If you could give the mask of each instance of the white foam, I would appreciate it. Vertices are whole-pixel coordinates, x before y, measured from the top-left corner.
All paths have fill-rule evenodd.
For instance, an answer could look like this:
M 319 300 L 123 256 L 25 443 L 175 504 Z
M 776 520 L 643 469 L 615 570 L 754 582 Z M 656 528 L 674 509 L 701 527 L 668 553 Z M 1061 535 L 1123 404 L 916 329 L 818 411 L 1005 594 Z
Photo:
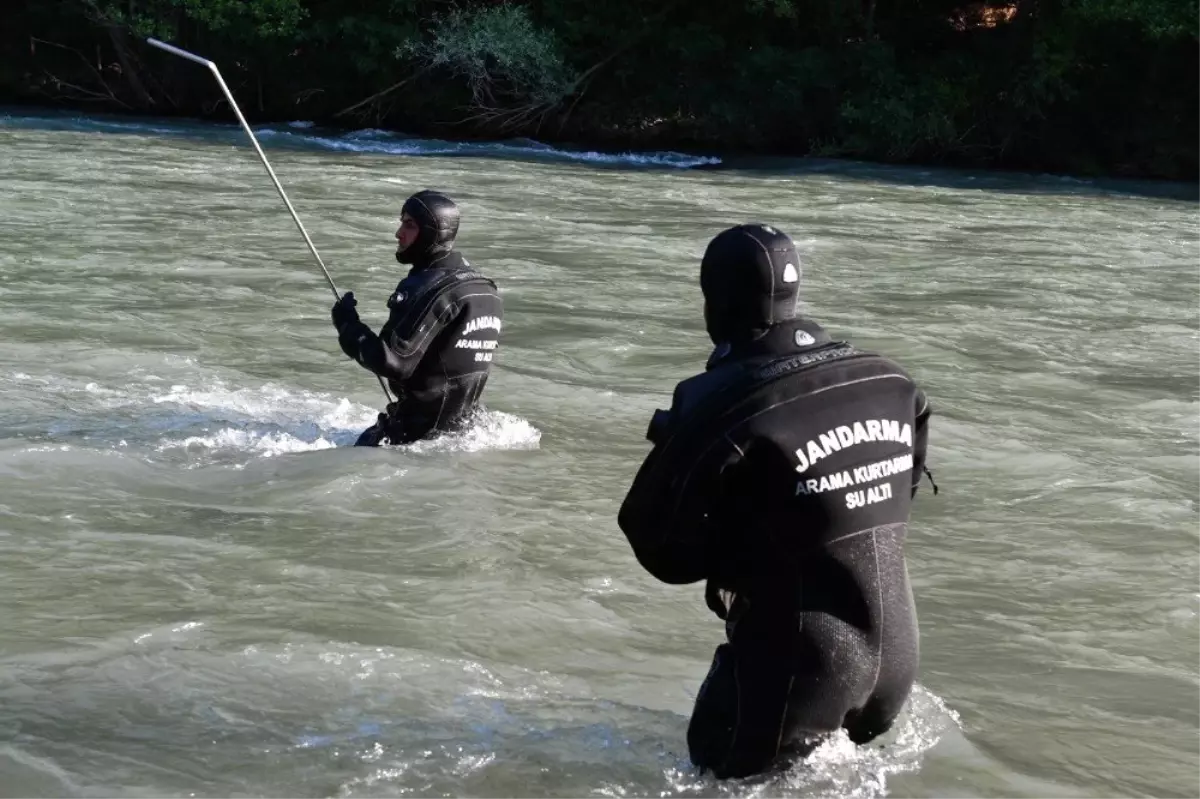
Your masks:
M 172 403 L 210 415 L 242 417 L 251 427 L 228 427 L 181 439 L 166 439 L 159 450 L 196 448 L 217 451 L 247 451 L 268 457 L 281 454 L 326 449 L 349 443 L 363 430 L 375 423 L 379 410 L 338 398 L 268 384 L 255 389 L 231 389 L 216 380 L 210 389 L 192 389 L 183 385 L 172 385 L 168 392 L 151 397 L 154 403 Z M 473 452 L 492 449 L 532 449 L 539 445 L 541 432 L 526 420 L 504 412 L 484 410 L 478 413 L 470 426 L 462 432 L 404 446 L 407 450 L 417 452 Z M 283 428 L 271 430 L 252 429 L 264 423 Z
M 519 450 L 536 449 L 540 442 L 541 432 L 527 421 L 511 414 L 497 411 L 482 411 L 476 415 L 471 425 L 462 432 L 405 445 L 404 449 L 417 452 L 455 451 L 462 452 L 475 452 L 485 450 Z
M 172 385 L 166 392 L 152 395 L 149 400 L 156 404 L 173 404 L 202 412 L 217 411 L 239 415 L 249 420 L 289 425 L 310 424 L 323 431 L 361 430 L 374 422 L 378 411 L 367 406 L 354 403 L 345 398 L 337 398 L 304 390 L 296 390 L 273 384 L 265 384 L 256 388 L 232 389 L 220 380 L 213 380 L 209 388 L 194 388 L 181 384 Z
M 698 777 L 694 769 L 671 767 L 664 771 L 673 793 L 696 793 L 710 795 L 731 793 L 739 796 L 808 795 L 854 797 L 876 799 L 887 795 L 889 777 L 919 769 L 924 755 L 950 731 L 961 728 L 961 720 L 941 699 L 918 684 L 913 690 L 908 704 L 897 721 L 894 731 L 867 745 L 857 747 L 842 730 L 780 776 L 767 775 L 728 782 L 717 788 L 706 778 Z
M 252 452 L 268 457 L 285 454 L 334 448 L 337 444 L 323 436 L 311 441 L 305 440 L 285 432 L 264 432 L 249 430 L 226 428 L 210 435 L 192 436 L 179 440 L 164 439 L 158 448 L 160 452 L 176 449 L 191 450 Z
M 722 163 L 720 157 L 696 156 L 670 151 L 639 153 L 633 152 L 605 153 L 594 151 L 562 150 L 534 141 L 517 144 L 498 142 L 450 142 L 435 140 L 407 139 L 379 129 L 365 129 L 338 136 L 323 136 L 276 129 L 267 127 L 254 131 L 259 139 L 281 139 L 338 151 L 398 155 L 469 155 L 534 156 L 596 164 L 654 166 L 685 168 Z
M 531 139 L 485 142 L 459 142 L 412 138 L 379 129 L 365 129 L 344 134 L 318 135 L 307 131 L 316 127 L 311 121 L 296 120 L 282 124 L 281 128 L 265 127 L 254 130 L 258 139 L 268 141 L 272 139 L 331 150 L 398 155 L 455 155 L 517 157 L 535 157 L 598 164 L 683 168 L 722 163 L 719 157 L 690 155 L 671 151 L 606 153 L 560 149 Z M 168 120 L 157 123 L 78 116 L 74 117 L 0 114 L 0 127 L 58 130 L 206 138 L 213 131 L 243 143 L 245 135 L 236 124 L 195 124 Z
M 264 457 L 327 449 L 352 444 L 360 432 L 375 423 L 378 410 L 342 399 L 306 392 L 295 392 L 271 384 L 255 389 L 228 389 L 218 382 L 213 388 L 195 390 L 176 384 L 165 394 L 153 397 L 154 403 L 173 403 L 211 415 L 243 417 L 245 424 L 179 438 L 164 438 L 158 450 L 197 450 L 215 453 L 245 452 Z M 499 411 L 480 411 L 470 426 L 462 432 L 400 447 L 411 452 L 474 452 L 493 449 L 532 449 L 539 445 L 541 432 L 525 420 Z M 275 429 L 260 429 L 264 423 Z
M 220 378 L 202 379 L 201 385 L 173 382 L 164 387 L 162 378 L 135 370 L 130 383 L 110 387 L 93 380 L 77 380 L 55 376 L 38 377 L 21 372 L 11 374 L 15 380 L 44 386 L 53 393 L 83 395 L 102 420 L 101 428 L 89 428 L 92 440 L 112 437 L 114 448 L 128 448 L 130 440 L 158 436 L 154 449 L 161 453 L 174 452 L 203 461 L 210 456 L 237 457 L 239 453 L 261 458 L 352 445 L 361 432 L 375 423 L 379 409 L 330 394 L 268 383 L 253 387 L 235 387 Z M 539 446 L 541 432 L 527 421 L 505 412 L 481 410 L 466 431 L 403 447 L 412 452 L 473 452 L 492 449 L 531 449 Z M 66 449 L 68 445 L 46 445 L 45 449 Z

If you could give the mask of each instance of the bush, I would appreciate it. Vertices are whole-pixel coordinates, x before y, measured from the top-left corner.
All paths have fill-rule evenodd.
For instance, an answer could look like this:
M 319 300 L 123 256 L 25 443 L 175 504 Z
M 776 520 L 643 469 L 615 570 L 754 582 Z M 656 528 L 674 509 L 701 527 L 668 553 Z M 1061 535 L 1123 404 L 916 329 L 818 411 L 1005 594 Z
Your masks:
M 574 88 L 577 75 L 564 63 L 555 33 L 534 26 L 524 7 L 506 4 L 468 11 L 456 8 L 448 14 L 435 17 L 428 36 L 409 40 L 396 49 L 396 56 L 414 59 L 427 68 L 441 68 L 466 81 L 476 107 L 493 108 L 512 102 L 552 106 L 562 101 Z

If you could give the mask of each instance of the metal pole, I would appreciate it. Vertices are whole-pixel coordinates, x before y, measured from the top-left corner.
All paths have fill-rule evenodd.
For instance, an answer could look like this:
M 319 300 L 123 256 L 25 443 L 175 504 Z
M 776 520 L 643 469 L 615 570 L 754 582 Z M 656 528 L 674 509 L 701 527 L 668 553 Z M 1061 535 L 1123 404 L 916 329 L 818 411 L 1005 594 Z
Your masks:
M 295 223 L 318 264 L 336 300 L 341 298 L 322 259 L 285 192 L 253 132 L 243 115 L 238 104 L 226 84 L 215 62 L 153 38 L 148 37 L 147 42 L 157 48 L 207 67 L 213 75 L 248 136 L 279 194 L 285 203 Z M 389 403 L 393 399 L 381 376 L 376 375 Z

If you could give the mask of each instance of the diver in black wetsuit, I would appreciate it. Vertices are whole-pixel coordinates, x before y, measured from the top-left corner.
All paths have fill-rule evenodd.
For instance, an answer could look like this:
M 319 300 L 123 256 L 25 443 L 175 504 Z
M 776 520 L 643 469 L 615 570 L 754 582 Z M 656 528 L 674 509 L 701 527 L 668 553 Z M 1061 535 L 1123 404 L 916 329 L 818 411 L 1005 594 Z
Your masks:
M 460 221 L 459 209 L 446 195 L 431 191 L 421 191 L 409 198 L 402 209 L 396 260 L 413 266 L 388 299 L 389 317 L 377 336 L 358 318 L 353 292 L 346 292 L 330 311 L 342 350 L 365 368 L 386 379 L 397 398 L 359 438 L 355 446 L 409 443 L 462 427 L 481 398 L 499 342 L 503 307 L 495 283 L 478 272 L 453 248 Z
M 867 742 L 889 729 L 910 693 L 918 667 L 918 629 L 903 551 L 912 500 L 925 467 L 930 406 L 922 390 L 893 361 L 832 339 L 817 323 L 796 314 L 801 265 L 791 239 L 767 225 L 741 225 L 722 232 L 709 244 L 700 268 L 706 326 L 715 348 L 704 372 L 675 386 L 671 410 L 655 412 L 647 437 L 653 444 L 624 501 L 617 519 L 641 565 L 662 582 L 681 585 L 706 580 L 706 603 L 726 624 L 726 636 L 699 691 L 686 737 L 693 763 L 721 778 L 747 776 L 773 768 L 785 755 L 803 756 L 842 727 L 857 744 Z

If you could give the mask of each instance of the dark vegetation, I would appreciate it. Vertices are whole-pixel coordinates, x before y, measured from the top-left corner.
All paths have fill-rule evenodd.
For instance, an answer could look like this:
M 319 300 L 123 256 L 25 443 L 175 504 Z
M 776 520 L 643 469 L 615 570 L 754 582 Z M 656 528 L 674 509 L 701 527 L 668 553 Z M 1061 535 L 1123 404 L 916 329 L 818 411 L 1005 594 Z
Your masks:
M 376 127 L 459 139 L 525 137 L 599 147 L 845 157 L 891 162 L 1040 170 L 1074 174 L 1198 179 L 1198 0 L 1013 0 L 996 4 L 943 0 L 512 0 L 50 0 L 6 0 L 0 43 L 0 102 L 227 120 L 233 118 L 211 76 L 200 67 L 148 47 L 143 37 L 154 36 L 215 60 L 251 122 L 303 119 L 346 128 Z

